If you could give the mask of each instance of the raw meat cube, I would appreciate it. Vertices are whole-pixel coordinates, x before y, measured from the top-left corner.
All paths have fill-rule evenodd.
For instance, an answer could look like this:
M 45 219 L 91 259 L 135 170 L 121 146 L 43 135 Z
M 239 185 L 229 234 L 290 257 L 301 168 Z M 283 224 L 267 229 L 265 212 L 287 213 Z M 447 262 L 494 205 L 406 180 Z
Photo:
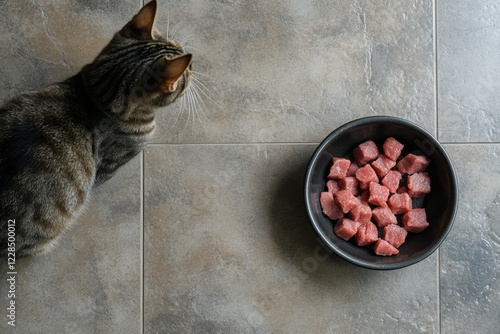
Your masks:
M 334 194 L 338 191 L 340 190 L 340 188 L 337 181 L 333 180 L 328 180 L 326 184 L 328 191 Z
M 384 207 L 387 206 L 387 201 L 390 193 L 388 188 L 375 182 L 371 182 L 369 186 L 369 190 L 370 194 L 368 201 L 371 204 Z
M 404 243 L 408 233 L 404 228 L 398 225 L 394 224 L 390 224 L 390 225 L 385 226 L 383 230 L 382 237 L 385 240 L 395 247 L 398 248 Z
M 410 153 L 407 155 L 396 164 L 397 168 L 402 174 L 406 173 L 411 175 L 412 174 L 420 172 L 423 172 L 430 162 L 430 159 L 424 156 L 416 155 Z
M 426 229 L 430 225 L 427 221 L 426 213 L 424 208 L 416 208 L 418 209 L 413 209 L 405 213 L 402 218 L 403 228 L 410 232 L 419 233 Z
M 375 254 L 383 256 L 388 256 L 395 255 L 399 253 L 398 249 L 385 240 L 381 239 L 378 239 L 374 246 L 374 250 Z
M 360 183 L 360 188 L 363 190 L 368 189 L 370 182 L 377 182 L 379 181 L 377 176 L 375 172 L 371 166 L 369 165 L 365 165 L 357 170 L 356 173 L 356 177 Z
M 358 165 L 354 162 L 352 162 L 347 172 L 346 176 L 355 176 L 356 171 L 359 169 Z
M 347 213 L 352 209 L 360 204 L 360 203 L 359 199 L 354 196 L 349 190 L 339 190 L 335 195 L 335 201 L 338 206 L 343 213 Z
M 348 240 L 356 234 L 358 229 L 361 224 L 360 222 L 356 221 L 346 218 L 340 218 L 334 227 L 334 231 L 336 235 L 343 239 L 347 241 Z
M 377 175 L 381 178 L 385 176 L 396 164 L 397 163 L 384 155 L 380 155 L 376 160 L 371 163 L 372 168 L 374 169 Z
M 423 197 L 431 191 L 430 178 L 427 173 L 416 173 L 412 175 L 408 176 L 407 181 L 408 194 L 412 197 Z
M 340 179 L 338 182 L 339 185 L 341 190 L 348 190 L 355 196 L 359 195 L 359 187 L 358 189 L 359 181 L 354 177 L 347 177 Z
M 353 220 L 363 223 L 370 222 L 372 216 L 372 212 L 370 207 L 366 201 L 361 200 L 360 204 L 349 211 L 349 217 Z
M 348 169 L 351 163 L 350 160 L 347 159 L 334 157 L 332 160 L 333 160 L 333 164 L 330 170 L 330 174 L 328 176 L 329 179 L 340 179 L 345 177 Z
M 369 190 L 367 189 L 365 190 L 364 190 L 358 198 L 359 198 L 361 202 L 369 203 L 368 202 L 369 194 Z
M 396 194 L 398 193 L 391 195 L 388 201 L 388 205 L 389 207 L 395 215 L 404 213 L 412 209 L 412 200 L 408 193 L 406 193 Z
M 377 159 L 380 154 L 378 149 L 375 143 L 371 140 L 370 140 L 361 144 L 357 147 L 354 149 L 353 154 L 354 158 L 356 161 L 358 165 L 363 165 L 368 163 L 376 159 Z
M 392 137 L 388 137 L 390 138 L 387 138 L 383 145 L 383 151 L 385 155 L 391 159 L 391 160 L 396 161 L 399 156 L 400 156 L 403 149 L 404 145 Z
M 395 193 L 397 190 L 402 177 L 401 173 L 397 171 L 393 170 L 389 171 L 388 172 L 383 179 L 382 178 L 381 184 L 385 186 L 389 189 L 390 193 Z
M 400 194 L 403 193 L 407 193 L 408 191 L 408 189 L 404 186 L 402 186 L 398 188 L 396 192 L 396 193 Z
M 329 192 L 322 192 L 320 196 L 320 202 L 322 209 L 323 213 L 329 218 L 333 220 L 339 219 L 339 218 L 343 217 L 343 214 L 334 201 L 334 197 L 333 193 Z
M 360 225 L 357 232 L 355 236 L 356 244 L 359 246 L 366 246 L 373 243 L 378 240 L 378 231 L 376 226 L 372 222 L 368 222 Z
M 390 224 L 397 224 L 397 219 L 389 207 L 378 207 L 372 210 L 372 216 L 378 227 L 384 227 Z

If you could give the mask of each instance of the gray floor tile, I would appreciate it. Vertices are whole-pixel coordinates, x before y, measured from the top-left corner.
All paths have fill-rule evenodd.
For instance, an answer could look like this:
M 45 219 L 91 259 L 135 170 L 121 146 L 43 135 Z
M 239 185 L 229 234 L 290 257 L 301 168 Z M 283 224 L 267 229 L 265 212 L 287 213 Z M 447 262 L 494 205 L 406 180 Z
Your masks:
M 85 1 L 57 0 L 16 0 L 16 1 L 0 1 L 0 68 L 0 101 L 4 101 L 18 95 L 20 91 L 38 89 L 52 83 L 66 79 L 80 70 L 82 66 L 92 61 L 117 31 L 130 20 L 139 7 L 139 0 L 128 0 L 110 3 L 97 0 Z
M 8 327 L 4 313 L 0 333 L 140 333 L 144 307 L 145 333 L 468 333 L 498 333 L 495 319 L 500 318 L 500 285 L 499 174 L 500 76 L 498 24 L 500 9 L 494 0 L 474 1 L 308 1 L 180 1 L 160 0 L 156 28 L 182 42 L 194 56 L 199 106 L 188 105 L 188 98 L 160 111 L 155 142 L 145 152 L 144 199 L 141 190 L 141 158 L 136 158 L 95 194 L 86 212 L 49 256 L 18 262 L 16 282 L 17 328 Z M 457 168 L 461 195 L 456 225 L 438 252 L 414 266 L 389 273 L 360 269 L 324 251 L 309 226 L 302 202 L 302 183 L 307 161 L 315 145 L 337 126 L 355 118 L 376 114 L 395 115 L 418 122 L 445 142 L 493 142 L 497 144 L 450 144 L 446 146 Z M 68 77 L 92 60 L 118 29 L 128 21 L 144 1 L 17 0 L 0 2 L 0 103 L 25 90 L 36 89 Z M 438 116 L 435 111 L 433 6 L 437 6 Z M 6 269 L 0 287 L 0 301 L 4 310 L 8 304 Z M 144 203 L 144 255 L 141 242 L 142 199 Z
M 17 309 L 17 325 L 15 330 L 7 325 L 5 310 L 9 301 L 7 293 L 6 270 L 2 272 L 1 294 L 2 310 L 1 333 L 139 333 L 141 329 L 141 224 L 140 159 L 136 158 L 110 182 L 97 190 L 85 213 L 61 241 L 59 245 L 49 256 L 18 262 L 16 305 Z M 139 0 L 130 0 L 117 2 L 54 0 L 21 0 L 0 2 L 0 95 L 0 101 L 5 101 L 22 91 L 36 89 L 56 81 L 62 80 L 77 72 L 84 64 L 92 60 L 118 29 L 125 24 L 139 8 Z
M 179 103 L 162 111 L 159 116 L 160 127 L 155 139 L 157 143 L 317 142 L 334 129 L 347 121 L 360 117 L 379 114 L 400 116 L 418 122 L 431 131 L 435 130 L 433 43 L 433 14 L 431 1 L 402 1 L 393 0 L 384 2 L 348 1 L 286 1 L 282 2 L 264 1 L 209 2 L 196 0 L 187 2 L 165 1 L 160 4 L 157 28 L 181 41 L 186 40 L 186 49 L 194 54 L 194 69 L 203 73 L 197 76 L 203 84 L 197 83 L 203 103 L 199 108 L 190 110 L 187 103 Z
M 6 280 L 6 270 L 2 270 L 2 281 L 0 285 L 3 314 L 0 323 L 0 333 L 11 333 L 139 333 L 141 329 L 141 289 L 142 267 L 140 173 L 140 158 L 138 157 L 119 171 L 117 175 L 106 184 L 96 190 L 86 211 L 73 227 L 62 237 L 57 247 L 48 255 L 30 259 L 20 259 L 16 264 L 16 331 L 8 325 L 5 317 L 8 304 L 13 299 L 8 296 L 9 287 Z
M 479 4 L 475 1 L 470 0 L 462 1 L 444 0 L 437 2 L 438 22 L 438 35 L 439 121 L 439 139 L 448 142 L 484 142 L 500 140 L 500 64 L 498 57 L 500 50 L 500 33 L 497 25 L 500 20 L 500 9 L 496 0 L 483 1 Z
M 396 271 L 380 272 L 361 269 L 327 253 L 319 244 L 308 222 L 303 204 L 302 186 L 305 169 L 314 145 L 162 145 L 148 148 L 145 153 L 145 262 L 144 291 L 145 333 L 353 333 L 382 332 L 387 333 L 438 332 L 438 270 L 436 253 L 415 266 Z
M 500 314 L 500 227 L 499 223 L 500 211 L 500 167 L 499 163 L 500 144 L 489 145 L 447 145 L 448 150 L 456 164 L 460 190 L 460 205 L 454 227 L 441 249 L 441 290 L 442 334 L 460 333 L 470 333 L 493 334 L 498 333 Z

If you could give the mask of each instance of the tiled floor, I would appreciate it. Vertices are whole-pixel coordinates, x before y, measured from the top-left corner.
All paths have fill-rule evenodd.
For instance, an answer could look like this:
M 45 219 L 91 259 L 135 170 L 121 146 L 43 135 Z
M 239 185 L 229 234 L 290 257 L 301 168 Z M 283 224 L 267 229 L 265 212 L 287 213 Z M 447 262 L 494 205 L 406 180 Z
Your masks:
M 16 328 L 7 325 L 7 270 L 2 268 L 0 333 L 462 333 L 499 334 L 500 322 L 500 7 L 497 0 L 326 1 L 287 0 L 169 1 L 160 1 L 156 27 L 180 39 L 193 54 L 202 104 L 196 111 L 182 110 L 182 102 L 159 111 L 156 140 L 106 184 L 97 189 L 86 212 L 53 253 L 46 257 L 18 261 L 16 288 Z M 359 268 L 323 251 L 307 221 L 302 196 L 302 183 L 306 164 L 316 145 L 332 130 L 351 119 L 378 114 L 401 116 L 422 125 L 444 142 L 457 170 L 460 190 L 460 205 L 454 228 L 439 250 L 421 263 L 401 270 L 380 272 Z M 0 101 L 65 78 L 93 59 L 114 33 L 141 7 L 143 1 L 18 0 L 0 2 Z

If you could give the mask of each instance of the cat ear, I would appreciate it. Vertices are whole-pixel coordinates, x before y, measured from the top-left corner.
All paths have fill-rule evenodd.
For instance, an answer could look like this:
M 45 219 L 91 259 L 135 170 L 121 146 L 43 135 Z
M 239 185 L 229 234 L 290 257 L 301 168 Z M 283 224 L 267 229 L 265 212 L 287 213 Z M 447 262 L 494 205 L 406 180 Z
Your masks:
M 191 54 L 186 54 L 184 55 L 169 59 L 164 57 L 160 60 L 158 64 L 161 67 L 159 68 L 161 75 L 161 81 L 159 86 L 162 91 L 166 93 L 175 91 L 177 82 L 191 62 L 192 56 Z
M 156 14 L 157 8 L 157 1 L 153 0 L 144 6 L 133 18 L 127 25 L 129 27 L 137 31 L 149 39 L 152 39 L 152 32 Z

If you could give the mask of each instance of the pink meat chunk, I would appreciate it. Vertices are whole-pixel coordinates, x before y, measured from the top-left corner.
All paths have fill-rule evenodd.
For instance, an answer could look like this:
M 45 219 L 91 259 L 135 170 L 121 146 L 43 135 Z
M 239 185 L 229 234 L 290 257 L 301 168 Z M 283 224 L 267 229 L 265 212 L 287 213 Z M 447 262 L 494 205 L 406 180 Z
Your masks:
M 374 169 L 377 175 L 381 178 L 383 178 L 396 164 L 397 163 L 384 155 L 380 155 L 376 160 L 371 163 L 372 168 Z
M 384 186 L 374 182 L 370 183 L 369 188 L 370 195 L 367 201 L 371 204 L 383 207 L 387 206 L 387 201 L 390 193 L 388 188 Z
M 360 246 L 366 246 L 371 244 L 377 241 L 378 239 L 378 231 L 376 226 L 372 222 L 368 222 L 360 225 L 355 236 L 355 240 L 357 245 Z
M 334 233 L 341 238 L 347 241 L 348 240 L 356 234 L 358 229 L 361 224 L 360 222 L 356 221 L 346 218 L 342 218 L 340 219 L 339 219 L 334 228 Z
M 401 194 L 402 193 L 407 193 L 408 191 L 408 189 L 404 186 L 402 186 L 398 188 L 396 192 L 397 193 Z
M 410 175 L 416 173 L 423 172 L 430 163 L 430 159 L 424 156 L 418 155 L 410 154 L 407 155 L 396 164 L 397 168 L 402 174 L 406 173 Z
M 404 213 L 411 210 L 412 208 L 412 200 L 408 193 L 406 193 L 396 194 L 398 193 L 391 195 L 388 201 L 388 205 L 389 207 L 395 215 Z
M 398 225 L 392 224 L 385 226 L 383 230 L 382 237 L 385 240 L 395 247 L 398 248 L 405 242 L 408 232 L 402 227 Z
M 402 176 L 400 172 L 393 170 L 391 170 L 385 175 L 381 182 L 381 184 L 385 186 L 389 189 L 390 193 L 395 193 L 397 190 L 399 186 Z
M 334 157 L 332 160 L 333 160 L 333 164 L 330 170 L 330 172 L 328 176 L 329 179 L 340 179 L 345 177 L 351 163 L 350 160 L 347 159 Z
M 355 176 L 356 171 L 359 169 L 358 165 L 356 163 L 352 162 L 351 163 L 351 164 L 347 172 L 346 176 Z
M 371 209 L 367 202 L 363 201 L 362 200 L 360 204 L 349 211 L 349 217 L 353 220 L 357 221 L 361 223 L 366 223 L 371 221 L 372 213 Z
M 422 197 L 431 192 L 430 178 L 427 173 L 416 173 L 412 175 L 408 176 L 407 181 L 408 194 L 412 197 Z
M 329 218 L 333 220 L 339 219 L 339 218 L 343 217 L 343 213 L 335 203 L 333 193 L 329 192 L 322 192 L 320 196 L 320 202 L 322 209 L 323 213 Z
M 397 219 L 389 207 L 378 207 L 372 210 L 372 216 L 377 225 L 378 226 L 382 228 L 390 224 L 397 224 Z
M 354 158 L 358 165 L 363 165 L 368 163 L 376 159 L 377 159 L 380 154 L 376 144 L 372 141 L 370 140 L 361 144 L 354 149 L 353 154 Z
M 395 255 L 399 253 L 398 249 L 385 240 L 381 239 L 378 239 L 374 246 L 374 250 L 375 254 L 383 256 L 390 256 Z
M 367 189 L 365 190 L 364 190 L 358 198 L 359 198 L 361 202 L 369 203 L 368 202 L 369 194 L 369 190 Z
M 340 188 L 337 181 L 333 180 L 328 180 L 326 184 L 328 191 L 334 194 L 338 191 L 340 190 Z
M 403 149 L 404 145 L 392 137 L 388 137 L 390 138 L 387 138 L 383 145 L 383 151 L 385 155 L 391 159 L 391 160 L 396 161 L 399 156 L 400 156 Z
M 339 180 L 338 183 L 341 190 L 348 190 L 355 196 L 359 195 L 359 181 L 354 177 L 346 177 Z
M 365 165 L 357 170 L 356 173 L 356 177 L 358 180 L 360 184 L 360 188 L 363 190 L 368 189 L 370 183 L 373 182 L 377 182 L 379 181 L 376 173 L 370 165 Z
M 339 190 L 335 195 L 335 201 L 338 206 L 343 213 L 347 213 L 352 209 L 360 204 L 360 203 L 359 199 L 354 196 L 349 190 Z
M 404 214 L 402 218 L 403 228 L 408 231 L 415 233 L 419 233 L 426 229 L 430 225 L 427 221 L 426 212 L 424 208 L 417 208 L 409 211 Z

